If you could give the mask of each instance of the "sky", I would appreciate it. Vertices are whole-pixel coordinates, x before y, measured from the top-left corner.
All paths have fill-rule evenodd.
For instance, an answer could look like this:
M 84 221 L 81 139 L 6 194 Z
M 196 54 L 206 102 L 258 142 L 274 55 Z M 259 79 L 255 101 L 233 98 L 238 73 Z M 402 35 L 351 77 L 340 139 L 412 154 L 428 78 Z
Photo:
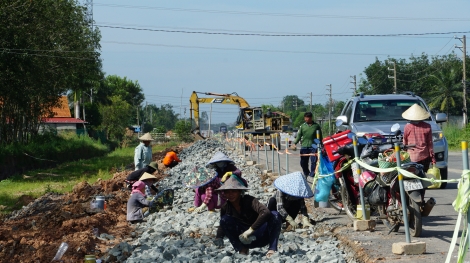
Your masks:
M 376 35 L 469 32 L 470 19 L 466 13 L 470 10 L 470 1 L 459 0 L 375 1 L 281 1 L 275 0 L 239 1 L 182 1 L 178 0 L 166 1 L 144 0 L 134 1 L 112 0 L 93 0 L 94 25 L 101 31 L 101 55 L 104 73 L 124 77 L 140 83 L 146 98 L 146 103 L 159 105 L 171 103 L 175 112 L 189 118 L 189 101 L 192 91 L 226 93 L 236 93 L 247 100 L 251 107 L 266 104 L 280 105 L 283 97 L 289 95 L 296 95 L 309 105 L 311 93 L 313 103 L 325 103 L 329 100 L 328 84 L 332 85 L 332 100 L 343 101 L 352 96 L 354 87 L 351 76 L 355 75 L 358 83 L 366 67 L 378 59 L 383 61 L 389 57 L 398 58 L 407 58 L 425 53 L 431 56 L 448 54 L 453 52 L 462 57 L 462 52 L 453 45 L 463 45 L 455 36 L 461 37 L 464 33 L 418 35 L 410 36 L 380 36 Z M 212 105 L 212 123 L 233 123 L 239 108 L 231 105 Z M 210 112 L 210 104 L 202 104 L 200 110 Z

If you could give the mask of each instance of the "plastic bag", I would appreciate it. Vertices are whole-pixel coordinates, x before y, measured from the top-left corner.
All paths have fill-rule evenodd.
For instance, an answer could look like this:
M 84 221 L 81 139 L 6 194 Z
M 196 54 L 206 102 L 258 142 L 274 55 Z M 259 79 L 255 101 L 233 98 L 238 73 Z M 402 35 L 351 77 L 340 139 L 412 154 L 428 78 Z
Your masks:
M 430 179 L 433 178 L 437 180 L 441 180 L 441 178 L 440 169 L 433 165 L 431 168 L 430 167 L 426 173 L 426 177 Z M 439 189 L 441 185 L 441 182 L 435 182 L 437 183 L 434 183 L 430 186 L 426 188 L 433 189 Z
M 368 203 L 371 205 L 383 205 L 387 204 L 387 190 L 379 185 L 377 184 L 376 183 L 372 191 L 367 198 L 368 198 Z
M 317 169 L 317 174 L 322 175 L 326 175 L 331 174 L 331 175 L 324 177 L 319 178 L 315 188 L 315 201 L 320 202 L 328 202 L 331 188 L 336 178 L 335 178 L 333 166 L 331 162 L 324 155 L 320 153 L 319 156 L 319 161 Z

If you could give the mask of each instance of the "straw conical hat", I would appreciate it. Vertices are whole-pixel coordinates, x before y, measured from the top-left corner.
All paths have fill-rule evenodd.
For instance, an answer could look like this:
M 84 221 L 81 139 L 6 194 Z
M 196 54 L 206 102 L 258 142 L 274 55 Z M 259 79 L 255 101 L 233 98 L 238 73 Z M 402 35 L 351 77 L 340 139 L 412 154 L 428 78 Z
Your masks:
M 223 153 L 219 151 L 214 154 L 214 155 L 205 166 L 209 168 L 212 165 L 217 162 L 223 162 L 221 161 L 232 163 L 230 164 L 234 164 L 233 160 L 231 160 L 228 156 Z
M 157 179 L 155 176 L 146 172 L 141 176 L 142 177 L 138 180 L 141 181 L 148 179 Z
M 405 119 L 413 121 L 419 121 L 424 120 L 430 117 L 430 113 L 428 112 L 417 104 L 412 105 L 412 106 L 402 113 L 402 117 Z
M 154 140 L 150 134 L 151 133 L 145 133 L 144 135 L 139 138 L 139 140 L 144 141 L 152 141 Z
M 282 192 L 291 196 L 302 198 L 309 198 L 314 195 L 307 181 L 301 172 L 295 172 L 281 176 L 274 181 L 274 186 Z
M 244 185 L 243 181 L 236 176 L 237 175 L 232 174 L 222 186 L 215 190 L 215 191 L 232 190 L 248 190 L 249 188 Z

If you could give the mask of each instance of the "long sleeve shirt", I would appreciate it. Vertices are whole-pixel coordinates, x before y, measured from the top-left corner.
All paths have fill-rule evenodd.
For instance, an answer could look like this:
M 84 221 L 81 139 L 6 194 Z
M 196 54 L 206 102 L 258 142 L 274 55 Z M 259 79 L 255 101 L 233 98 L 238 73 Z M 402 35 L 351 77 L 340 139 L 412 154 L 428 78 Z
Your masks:
M 150 174 L 153 173 L 154 169 L 148 166 L 145 166 L 144 168 L 137 170 L 129 174 L 126 179 L 129 183 L 134 182 L 139 180 L 145 172 L 150 173 Z M 150 189 L 148 189 L 149 187 L 155 191 L 156 193 L 158 192 L 158 188 L 154 185 L 153 184 L 149 186 L 147 184 L 146 187 L 146 191 L 148 190 L 150 194 Z M 147 192 L 146 194 L 148 195 Z M 151 171 L 153 172 L 150 172 Z
M 322 134 L 320 125 L 314 122 L 311 124 L 303 123 L 298 131 L 297 136 L 293 144 L 297 144 L 300 140 L 301 142 L 301 147 L 306 148 L 311 148 L 314 143 L 314 139 L 316 139 L 316 130 L 320 131 L 320 136 L 319 140 L 322 141 Z
M 296 202 L 300 203 L 300 211 L 302 215 L 308 217 L 307 209 L 305 203 L 304 198 L 301 198 L 293 200 L 289 200 L 287 195 L 283 193 L 279 190 L 277 190 L 274 195 L 273 197 L 275 197 L 276 201 L 276 208 L 279 213 L 283 218 L 284 219 L 286 219 L 289 214 L 287 212 L 284 207 L 284 206 L 288 207 L 291 202 Z
M 203 204 L 204 202 L 207 206 L 209 204 L 213 195 L 213 191 L 217 189 L 221 186 L 220 178 L 218 177 L 216 177 L 213 181 L 206 185 L 201 187 L 199 190 L 199 193 L 205 192 L 205 197 L 203 201 Z
M 136 170 L 142 169 L 143 168 L 149 164 L 152 160 L 152 149 L 150 145 L 149 146 L 145 146 L 145 144 L 141 142 L 135 149 L 134 159 L 135 169 Z
M 127 220 L 130 221 L 138 220 L 142 220 L 144 217 L 142 210 L 143 207 L 147 207 L 151 205 L 151 201 L 148 201 L 144 195 L 135 193 L 131 195 L 127 203 Z
M 174 161 L 180 162 L 182 161 L 178 158 L 176 153 L 174 152 L 168 152 L 164 158 L 162 162 L 163 164 L 168 166 L 169 165 Z
M 432 162 L 435 162 L 433 147 L 433 143 L 431 125 L 423 121 L 418 122 L 413 122 L 406 124 L 404 130 L 403 141 L 404 145 L 415 144 L 416 146 L 408 149 L 407 151 L 410 155 L 411 162 L 416 162 L 421 161 L 429 157 L 431 158 Z
M 255 230 L 265 223 L 271 216 L 269 209 L 264 205 L 259 202 L 255 197 L 249 195 L 245 195 L 240 198 L 240 213 L 236 210 L 234 206 L 229 202 L 225 203 L 220 212 L 220 217 L 227 215 L 233 217 L 242 223 L 245 224 Z M 217 238 L 222 238 L 226 235 L 223 230 L 219 225 L 217 232 Z

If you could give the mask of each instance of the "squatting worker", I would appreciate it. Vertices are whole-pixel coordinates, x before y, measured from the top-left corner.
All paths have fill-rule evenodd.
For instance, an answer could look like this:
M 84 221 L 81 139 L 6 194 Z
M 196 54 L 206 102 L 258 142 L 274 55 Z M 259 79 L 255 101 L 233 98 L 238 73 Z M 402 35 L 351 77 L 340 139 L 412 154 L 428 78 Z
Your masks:
M 300 127 L 298 131 L 297 136 L 293 144 L 292 149 L 296 151 L 296 144 L 301 140 L 301 145 L 300 154 L 310 154 L 315 152 L 311 144 L 315 144 L 313 140 L 317 138 L 316 135 L 318 130 L 320 134 L 320 143 L 322 140 L 322 134 L 320 125 L 313 121 L 311 112 L 306 112 L 304 115 L 304 123 Z M 300 156 L 300 165 L 302 169 L 305 176 L 314 176 L 317 160 L 317 156 L 311 155 L 313 156 Z M 311 165 L 309 170 L 309 160 L 311 161 Z
M 147 200 L 144 191 L 145 187 L 145 183 L 141 181 L 137 181 L 132 187 L 132 193 L 127 203 L 127 221 L 133 223 L 142 222 L 144 217 L 143 208 L 146 207 L 153 207 L 153 201 Z
M 306 179 L 301 172 L 295 172 L 281 176 L 274 181 L 274 185 L 277 189 L 273 197 L 270 198 L 267 206 L 270 211 L 276 211 L 281 215 L 282 219 L 291 225 L 291 229 L 294 230 L 299 227 L 295 220 L 300 211 L 302 215 L 302 228 L 308 228 L 313 226 L 310 222 L 309 216 L 308 216 L 304 198 L 310 198 L 314 195 Z
M 135 149 L 134 159 L 135 169 L 136 170 L 142 169 L 152 161 L 152 149 L 150 144 L 153 139 L 150 134 L 151 133 L 147 133 L 142 136 L 139 139 L 141 142 Z
M 404 128 L 403 141 L 404 145 L 414 144 L 414 147 L 410 147 L 407 151 L 410 155 L 411 162 L 421 163 L 424 167 L 424 171 L 428 171 L 431 161 L 434 165 L 436 163 L 433 148 L 433 143 L 431 125 L 423 121 L 430 118 L 430 114 L 417 104 L 415 104 L 402 113 L 402 117 L 410 121 Z
M 225 184 L 215 191 L 222 191 L 226 197 L 227 201 L 220 211 L 220 222 L 214 244 L 219 247 L 223 247 L 223 237 L 227 236 L 235 251 L 244 255 L 248 255 L 250 248 L 264 247 L 268 245 L 268 251 L 265 257 L 269 258 L 277 251 L 279 235 L 281 230 L 282 220 L 278 212 L 269 210 L 266 206 L 261 203 L 254 197 L 243 193 L 248 189 L 240 179 L 236 175 L 232 175 Z
M 167 152 L 162 162 L 165 166 L 166 167 L 172 168 L 176 166 L 181 161 L 178 157 L 176 151 L 171 151 Z
M 126 178 L 127 187 L 131 190 L 132 189 L 132 185 L 141 178 L 144 174 L 145 173 L 152 174 L 159 169 L 156 162 L 150 162 L 148 165 L 141 169 L 135 171 L 129 174 Z M 157 188 L 153 185 L 151 186 L 150 186 L 153 190 L 157 192 Z

